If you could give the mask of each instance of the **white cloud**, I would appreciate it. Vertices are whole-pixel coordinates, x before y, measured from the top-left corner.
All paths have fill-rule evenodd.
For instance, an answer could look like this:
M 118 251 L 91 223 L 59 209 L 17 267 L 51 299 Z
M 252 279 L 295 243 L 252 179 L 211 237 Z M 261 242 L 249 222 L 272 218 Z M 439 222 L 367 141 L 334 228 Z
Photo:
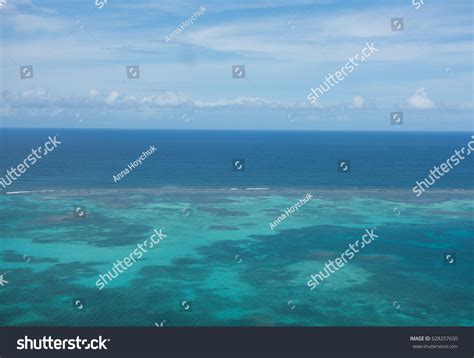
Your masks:
M 109 105 L 113 105 L 119 96 L 120 95 L 118 91 L 111 91 L 107 97 L 105 99 L 105 103 Z
M 387 18 L 398 12 L 396 7 L 377 7 L 334 12 L 310 11 L 295 17 L 296 31 L 288 27 L 289 16 L 276 14 L 248 18 L 240 15 L 229 21 L 207 20 L 180 35 L 172 45 L 153 40 L 138 26 L 141 17 L 116 18 L 112 17 L 102 23 L 94 20 L 93 15 L 81 17 L 83 23 L 91 23 L 84 31 L 79 31 L 75 17 L 63 16 L 43 16 L 15 13 L 5 15 L 4 20 L 18 30 L 34 33 L 34 38 L 23 37 L 21 42 L 4 37 L 3 51 L 14 61 L 20 62 L 25 58 L 62 64 L 68 61 L 103 61 L 117 55 L 124 57 L 139 52 L 144 56 L 181 51 L 183 44 L 194 50 L 199 55 L 201 50 L 291 61 L 304 64 L 310 63 L 345 62 L 347 57 L 360 51 L 368 40 L 382 50 L 377 55 L 376 62 L 411 61 L 418 60 L 440 63 L 446 62 L 455 65 L 471 58 L 472 46 L 470 39 L 472 31 L 472 21 L 469 13 L 447 14 L 439 7 L 433 7 L 431 13 L 410 23 L 411 29 L 401 37 L 391 32 Z M 154 7 L 164 12 L 174 9 L 185 12 L 187 2 L 169 0 L 158 4 L 138 3 L 119 5 L 139 9 Z M 166 25 L 159 23 L 153 26 L 153 32 L 161 35 L 161 40 L 180 23 Z M 266 1 L 256 5 L 245 3 L 244 7 L 261 7 L 284 6 L 292 1 L 283 0 L 276 2 Z M 437 42 L 435 47 L 424 35 L 427 30 Z M 159 60 L 169 64 L 169 58 L 163 55 Z M 242 5 L 222 5 L 232 8 Z M 208 5 L 210 12 L 215 7 Z M 55 37 L 50 32 L 56 30 Z
M 258 108 L 272 108 L 285 107 L 281 102 L 268 100 L 264 98 L 258 97 L 238 97 L 234 99 L 222 99 L 215 101 L 202 101 L 198 100 L 194 103 L 199 107 L 219 108 L 222 107 L 235 107 Z
M 3 7 L 2 11 L 8 13 L 17 11 L 21 9 L 23 10 L 27 9 L 33 11 L 50 15 L 59 13 L 58 12 L 58 11 L 52 8 L 43 7 L 37 6 L 33 4 L 32 0 L 5 0 L 8 2 L 7 3 L 3 5 Z
M 144 95 L 123 92 L 117 89 L 109 90 L 100 90 L 93 88 L 87 91 L 82 95 L 73 95 L 61 96 L 58 92 L 45 88 L 33 88 L 24 90 L 4 90 L 0 98 L 0 105 L 20 109 L 56 108 L 71 109 L 83 108 L 94 109 L 102 109 L 106 108 L 120 110 L 174 109 L 193 108 L 191 109 L 214 110 L 231 109 L 235 110 L 256 109 L 265 109 L 274 110 L 279 109 L 304 110 L 332 110 L 343 108 L 348 108 L 354 110 L 364 110 L 372 108 L 363 96 L 354 96 L 349 106 L 342 103 L 322 106 L 318 102 L 312 105 L 305 101 L 287 102 L 261 97 L 243 96 L 231 98 L 205 99 L 191 98 L 182 93 L 168 90 L 156 94 Z M 461 105 L 443 105 L 437 106 L 429 97 L 425 89 L 421 88 L 407 99 L 408 107 L 421 110 L 435 108 L 457 110 L 472 108 L 472 103 Z
M 67 27 L 68 23 L 64 20 L 60 18 L 52 16 L 42 16 L 26 14 L 13 14 L 5 17 L 6 23 L 14 28 L 17 32 L 56 32 L 63 29 Z M 69 27 L 72 28 L 72 25 L 69 24 Z
M 283 7 L 293 7 L 305 5 L 324 4 L 332 3 L 332 0 L 277 0 L 258 2 L 260 1 L 252 1 L 236 2 L 217 0 L 208 0 L 203 3 L 201 0 L 195 1 L 188 0 L 184 1 L 176 0 L 161 0 L 158 2 L 134 2 L 119 4 L 114 4 L 114 7 L 128 9 L 133 11 L 137 10 L 157 10 L 172 14 L 178 15 L 183 17 L 190 16 L 190 13 L 204 4 L 208 10 L 215 13 L 238 10 L 248 10 L 269 9 Z
M 172 91 L 166 91 L 158 95 L 145 96 L 137 99 L 137 105 L 142 105 L 154 107 L 169 107 L 188 106 L 192 106 L 196 104 L 182 94 Z
M 24 105 L 28 107 L 46 107 L 55 102 L 51 95 L 49 90 L 45 88 L 34 88 L 19 92 L 15 91 L 6 90 L 2 92 L 2 102 L 8 105 L 16 106 L 20 107 Z
M 352 100 L 351 108 L 358 109 L 362 109 L 364 106 L 365 101 L 363 97 L 361 96 L 354 96 Z
M 238 97 L 230 99 L 225 98 L 214 100 L 208 100 L 192 99 L 179 92 L 167 91 L 157 94 L 141 96 L 130 94 L 123 94 L 116 90 L 109 91 L 105 94 L 94 88 L 88 91 L 88 95 L 84 96 L 73 96 L 65 97 L 53 96 L 49 89 L 39 88 L 20 91 L 13 91 L 7 90 L 3 92 L 2 100 L 0 103 L 20 108 L 35 108 L 52 106 L 66 108 L 99 108 L 108 107 L 118 109 L 174 108 L 191 107 L 198 109 L 281 109 L 289 108 L 302 109 L 319 108 L 318 104 L 311 106 L 305 102 L 297 103 L 285 103 L 260 97 Z
M 414 28 L 402 38 L 394 36 L 387 22 L 393 14 L 398 12 L 397 8 L 390 6 L 333 13 L 317 12 L 309 12 L 297 18 L 296 22 L 298 31 L 297 36 L 287 28 L 288 17 L 277 15 L 249 19 L 238 17 L 232 21 L 220 22 L 195 28 L 180 37 L 179 42 L 219 52 L 232 52 L 244 55 L 267 56 L 279 59 L 290 58 L 302 62 L 308 61 L 315 62 L 339 61 L 361 50 L 367 40 L 384 49 L 377 56 L 377 61 L 411 61 L 418 58 L 433 58 L 433 61 L 438 61 L 443 57 L 454 58 L 458 55 L 470 56 L 472 45 L 470 41 L 461 38 L 471 35 L 472 23 L 468 14 L 448 15 L 438 8 L 433 9 L 433 14 L 410 24 Z M 430 35 L 439 40 L 436 47 L 426 41 L 426 37 L 419 35 L 424 33 L 430 29 Z M 461 37 L 453 42 L 455 36 Z
M 91 97 L 95 97 L 99 95 L 100 93 L 97 89 L 93 88 L 91 90 L 90 88 L 89 94 Z
M 425 89 L 421 88 L 416 90 L 414 94 L 407 99 L 407 102 L 410 107 L 416 109 L 422 110 L 435 108 L 435 104 L 434 103 L 429 97 Z

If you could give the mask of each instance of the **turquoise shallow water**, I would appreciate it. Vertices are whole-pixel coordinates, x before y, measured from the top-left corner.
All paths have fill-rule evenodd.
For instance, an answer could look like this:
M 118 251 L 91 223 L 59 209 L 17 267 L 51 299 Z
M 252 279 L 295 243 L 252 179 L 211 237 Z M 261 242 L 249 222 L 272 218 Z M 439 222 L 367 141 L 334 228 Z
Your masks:
M 405 190 L 355 190 L 281 189 L 277 190 L 169 189 L 71 190 L 0 195 L 0 224 L 1 230 L 0 272 L 9 283 L 0 288 L 0 324 L 6 326 L 40 325 L 93 326 L 152 326 L 156 322 L 171 326 L 325 326 L 382 325 L 406 326 L 417 325 L 470 325 L 474 324 L 473 263 L 473 191 L 447 190 L 430 190 L 419 198 Z M 347 264 L 312 291 L 305 285 L 311 275 L 322 269 L 326 260 L 337 257 L 368 228 L 374 228 L 379 237 L 359 253 Z M 114 261 L 123 258 L 160 227 L 167 234 L 166 238 L 101 291 L 94 285 L 99 275 L 110 270 Z M 273 230 L 268 226 L 288 207 L 310 192 L 315 197 Z M 87 213 L 87 218 L 73 217 L 74 205 L 80 205 Z M 444 253 L 456 253 L 456 265 L 448 265 L 443 259 Z M 187 312 L 181 306 L 182 301 L 192 302 Z M 72 304 L 77 298 L 83 305 L 81 311 Z

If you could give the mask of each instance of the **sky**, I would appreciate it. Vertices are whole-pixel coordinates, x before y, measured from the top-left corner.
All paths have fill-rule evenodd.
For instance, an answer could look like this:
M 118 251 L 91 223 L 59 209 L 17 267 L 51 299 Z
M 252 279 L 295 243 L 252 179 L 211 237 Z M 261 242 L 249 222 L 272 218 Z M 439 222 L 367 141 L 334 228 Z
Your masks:
M 162 0 L 158 1 L 80 0 L 62 1 L 0 0 L 1 38 L 0 127 L 215 129 L 308 130 L 473 131 L 473 6 L 470 0 L 337 1 L 333 0 L 198 1 Z M 324 84 L 326 76 L 339 70 L 367 46 L 377 49 L 313 102 L 308 99 L 311 89 Z M 127 78 L 127 66 L 138 66 L 139 78 Z M 394 31 L 392 19 L 403 18 L 403 31 Z M 403 124 L 393 125 L 393 112 L 403 112 Z M 245 67 L 245 77 L 232 78 L 242 72 L 232 70 L 233 66 Z

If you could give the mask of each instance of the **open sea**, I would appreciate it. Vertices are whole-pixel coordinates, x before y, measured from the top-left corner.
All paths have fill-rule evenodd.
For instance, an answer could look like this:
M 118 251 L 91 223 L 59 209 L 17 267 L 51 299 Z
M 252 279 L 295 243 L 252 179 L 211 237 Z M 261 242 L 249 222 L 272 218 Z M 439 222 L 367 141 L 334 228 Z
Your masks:
M 8 169 L 22 163 L 32 151 L 54 136 L 62 143 L 0 192 L 0 274 L 8 282 L 0 287 L 0 326 L 17 326 L 241 326 L 472 326 L 474 322 L 473 260 L 474 220 L 474 163 L 469 155 L 418 198 L 412 191 L 412 187 L 471 140 L 471 133 L 335 132 L 263 131 L 38 129 L 1 129 L 0 134 L 0 177 L 4 177 Z M 307 285 L 310 275 L 322 270 L 326 261 L 335 259 L 372 227 L 379 237 L 311 291 Z M 117 259 L 123 259 L 161 227 L 167 237 L 101 290 L 95 285 L 100 275 L 106 273 Z M 269 224 L 308 193 L 315 197 L 272 229 Z M 113 179 L 152 145 L 158 149 L 119 181 Z M 341 172 L 340 161 L 346 162 L 348 170 Z

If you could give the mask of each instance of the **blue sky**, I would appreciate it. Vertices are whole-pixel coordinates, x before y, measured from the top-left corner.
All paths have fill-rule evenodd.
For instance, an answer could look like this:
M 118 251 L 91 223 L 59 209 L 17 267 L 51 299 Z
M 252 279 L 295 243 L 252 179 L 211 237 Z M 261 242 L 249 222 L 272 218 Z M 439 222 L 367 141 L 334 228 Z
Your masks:
M 8 0 L 1 8 L 1 125 L 11 127 L 233 129 L 358 130 L 454 130 L 473 131 L 473 44 L 472 1 L 427 1 L 418 9 L 409 1 L 314 1 L 292 0 L 254 1 L 126 1 L 110 0 L 100 9 L 95 0 L 48 1 Z M 329 72 L 334 73 L 348 61 L 348 57 L 360 52 L 367 43 L 372 43 L 379 50 L 312 105 L 307 98 L 310 88 L 320 86 Z M 204 13 L 169 42 L 164 39 L 202 6 L 206 7 Z M 245 65 L 246 79 L 232 79 L 232 65 Z M 390 126 L 390 112 L 404 112 L 404 125 Z M 139 65 L 140 79 L 127 79 L 126 70 L 127 65 Z M 404 18 L 404 31 L 391 31 L 391 18 Z M 20 66 L 33 65 L 33 78 L 20 79 Z

